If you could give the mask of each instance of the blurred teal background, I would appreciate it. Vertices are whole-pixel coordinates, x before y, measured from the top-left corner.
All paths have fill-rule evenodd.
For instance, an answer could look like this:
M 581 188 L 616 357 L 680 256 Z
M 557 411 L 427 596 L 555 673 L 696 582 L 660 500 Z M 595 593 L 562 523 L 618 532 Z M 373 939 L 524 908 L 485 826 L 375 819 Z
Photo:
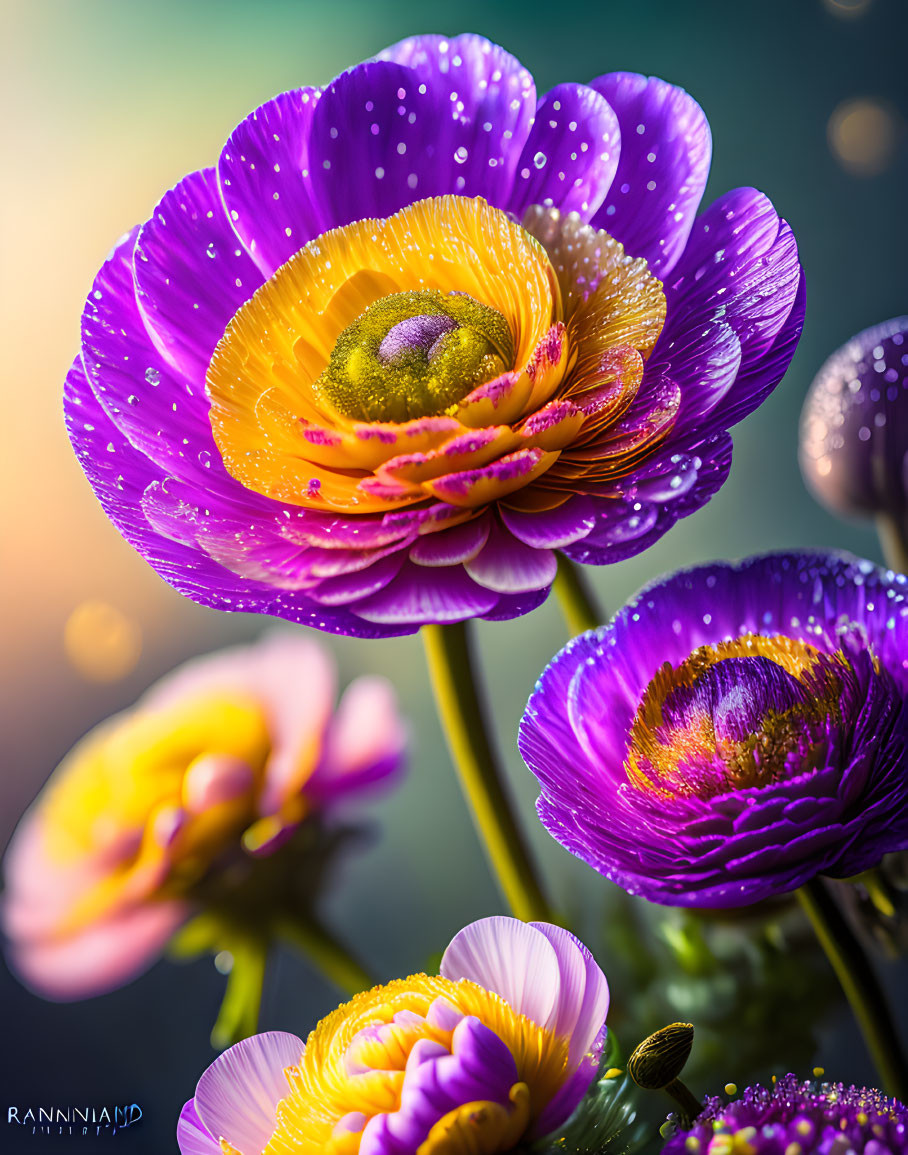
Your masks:
M 477 31 L 505 45 L 534 72 L 540 92 L 563 80 L 583 81 L 610 69 L 660 75 L 692 92 L 711 120 L 714 148 L 708 200 L 734 185 L 754 184 L 766 192 L 796 231 L 808 280 L 808 324 L 793 366 L 774 396 L 736 431 L 732 479 L 712 503 L 639 558 L 589 574 L 603 605 L 615 609 L 644 582 L 679 565 L 780 547 L 837 546 L 880 560 L 872 530 L 839 523 L 813 503 L 803 487 L 796 460 L 798 414 L 810 380 L 825 357 L 855 331 L 906 310 L 906 44 L 908 9 L 903 0 L 590 0 L 553 4 L 464 0 L 456 5 L 296 0 L 6 0 L 0 76 L 4 98 L 0 315 L 3 319 L 4 414 L 0 463 L 4 596 L 0 845 L 58 760 L 89 727 L 135 699 L 154 679 L 190 655 L 253 636 L 272 622 L 216 614 L 183 600 L 151 572 L 106 522 L 68 448 L 60 411 L 61 382 L 78 345 L 79 314 L 92 277 L 116 237 L 149 214 L 161 193 L 189 170 L 213 163 L 235 122 L 278 91 L 321 82 L 402 37 L 422 31 Z M 374 808 L 382 834 L 346 864 L 325 906 L 332 922 L 386 978 L 419 970 L 463 923 L 502 909 L 459 796 L 429 699 L 419 639 L 369 643 L 325 637 L 348 678 L 363 669 L 392 675 L 413 723 L 413 756 L 405 786 Z M 124 991 L 80 1004 L 58 1007 L 38 1000 L 0 973 L 6 1039 L 1 1084 L 5 1103 L 138 1102 L 146 1115 L 141 1125 L 112 1139 L 123 1152 L 170 1152 L 178 1110 L 212 1055 L 207 1040 L 224 981 L 207 961 L 185 967 L 163 964 Z M 617 927 L 630 917 L 611 887 L 552 843 L 534 820 L 535 783 L 515 752 L 516 725 L 535 678 L 566 638 L 556 607 L 551 603 L 526 619 L 479 628 L 486 685 L 518 802 L 559 904 L 621 982 L 634 983 L 634 971 L 619 966 Z M 304 964 L 287 956 L 272 969 L 262 1025 L 304 1033 L 338 1000 Z M 847 1015 L 824 1023 L 815 1055 L 837 1079 L 873 1079 Z M 44 1143 L 8 1128 L 0 1119 L 0 1149 L 38 1151 Z M 731 1052 L 716 1084 L 738 1075 Z M 614 981 L 617 1013 L 632 993 Z M 804 975 L 820 966 L 802 943 Z M 905 990 L 904 974 L 890 968 L 892 990 Z M 777 1071 L 787 1070 L 788 1054 L 780 1041 Z M 665 952 L 665 939 L 656 935 L 648 949 Z M 47 1149 L 78 1142 L 59 1136 Z

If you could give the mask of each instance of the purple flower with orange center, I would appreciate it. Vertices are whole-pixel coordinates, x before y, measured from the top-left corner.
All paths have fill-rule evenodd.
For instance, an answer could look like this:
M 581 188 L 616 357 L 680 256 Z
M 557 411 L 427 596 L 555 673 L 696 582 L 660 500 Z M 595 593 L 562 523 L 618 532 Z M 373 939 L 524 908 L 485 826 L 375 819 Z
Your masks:
M 748 1087 L 741 1097 L 725 1104 L 718 1096 L 710 1099 L 690 1128 L 677 1131 L 662 1148 L 665 1155 L 866 1155 L 904 1155 L 908 1150 L 908 1108 L 898 1100 L 884 1096 L 878 1090 L 825 1082 L 800 1081 L 791 1073 L 767 1087 L 759 1085 Z
M 847 878 L 875 865 L 886 852 L 908 848 L 908 579 L 836 554 L 774 554 L 681 571 L 646 588 L 605 627 L 575 639 L 549 664 L 528 704 L 520 729 L 520 750 L 543 787 L 537 807 L 543 824 L 558 841 L 609 879 L 653 901 L 680 906 L 731 907 L 790 891 L 821 874 Z
M 209 606 L 274 614 L 336 632 L 374 636 L 414 632 L 421 624 L 519 616 L 543 601 L 555 575 L 556 551 L 595 565 L 619 560 L 645 548 L 719 489 L 731 465 L 729 427 L 755 408 L 780 381 L 795 348 L 804 316 L 803 280 L 793 235 L 765 197 L 750 188 L 727 193 L 695 219 L 710 164 L 710 136 L 702 111 L 684 92 L 659 80 L 620 72 L 556 88 L 538 100 L 531 76 L 511 55 L 477 36 L 408 39 L 319 89 L 288 92 L 263 105 L 236 128 L 214 168 L 192 173 L 164 196 L 149 220 L 122 240 L 98 275 L 83 313 L 82 348 L 65 387 L 67 422 L 74 447 L 104 508 L 127 539 L 181 592 Z
M 158 683 L 134 707 L 93 729 L 69 754 L 18 826 L 6 855 L 2 923 L 8 960 L 27 986 L 50 999 L 68 1000 L 98 994 L 124 984 L 150 966 L 181 925 L 196 912 L 228 909 L 230 921 L 240 927 L 248 906 L 267 938 L 277 879 L 284 876 L 284 895 L 303 893 L 319 880 L 298 877 L 299 871 L 321 865 L 305 837 L 312 823 L 337 815 L 338 807 L 393 777 L 403 758 L 404 734 L 393 691 L 384 679 L 365 676 L 353 681 L 335 706 L 336 674 L 330 655 L 309 639 L 277 636 L 191 661 Z M 309 911 L 274 909 L 274 915 L 306 917 Z M 205 949 L 231 948 L 231 941 L 205 942 Z M 262 885 L 261 869 L 268 870 L 268 885 Z
M 459 931 L 444 954 L 438 976 L 417 974 L 357 995 L 318 1024 L 305 1044 L 294 1035 L 274 1031 L 247 1039 L 219 1057 L 201 1077 L 194 1097 L 184 1107 L 177 1132 L 182 1155 L 453 1155 L 504 1152 L 560 1127 L 574 1111 L 593 1079 L 606 1034 L 604 1022 L 609 1000 L 607 981 L 589 951 L 575 937 L 558 927 L 494 916 Z

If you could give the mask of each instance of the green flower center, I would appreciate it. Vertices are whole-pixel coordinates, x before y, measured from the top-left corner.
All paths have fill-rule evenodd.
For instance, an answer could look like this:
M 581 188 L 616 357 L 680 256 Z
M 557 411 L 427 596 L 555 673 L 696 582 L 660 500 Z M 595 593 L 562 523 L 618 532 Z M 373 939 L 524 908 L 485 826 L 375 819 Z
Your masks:
M 514 340 L 503 314 L 463 293 L 420 290 L 390 295 L 374 303 L 338 336 L 328 366 L 315 383 L 315 393 L 323 395 L 337 411 L 356 420 L 400 422 L 445 412 L 481 383 L 491 380 L 513 366 Z

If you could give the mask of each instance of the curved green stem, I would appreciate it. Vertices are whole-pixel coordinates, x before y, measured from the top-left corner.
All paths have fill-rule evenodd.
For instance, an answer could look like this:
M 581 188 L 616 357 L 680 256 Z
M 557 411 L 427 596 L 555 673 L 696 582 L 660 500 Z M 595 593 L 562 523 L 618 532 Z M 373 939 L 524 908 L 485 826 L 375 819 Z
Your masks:
M 453 761 L 487 855 L 502 891 L 513 914 L 520 919 L 551 921 L 552 916 L 513 812 L 512 805 L 491 745 L 477 692 L 466 627 L 462 624 L 424 626 L 422 632 L 429 670 L 439 714 Z
M 260 938 L 243 938 L 230 944 L 229 950 L 233 957 L 233 963 L 228 975 L 226 988 L 217 1019 L 211 1033 L 211 1044 L 217 1049 L 223 1049 L 255 1033 L 257 1028 L 267 957 L 267 942 Z
M 895 518 L 887 514 L 878 514 L 876 520 L 876 526 L 886 564 L 892 570 L 902 573 L 908 573 L 908 537 L 905 526 Z
M 342 943 L 317 921 L 310 917 L 303 920 L 286 918 L 279 921 L 275 929 L 278 935 L 297 949 L 334 985 L 345 994 L 352 995 L 371 988 L 376 981 Z
M 884 994 L 861 946 L 837 905 L 820 879 L 814 878 L 795 892 L 840 982 L 882 1081 L 883 1091 L 905 1102 L 908 1091 L 908 1071 Z
M 602 617 L 588 588 L 586 581 L 577 566 L 563 554 L 559 554 L 557 573 L 552 587 L 559 602 L 562 614 L 572 637 L 602 625 Z

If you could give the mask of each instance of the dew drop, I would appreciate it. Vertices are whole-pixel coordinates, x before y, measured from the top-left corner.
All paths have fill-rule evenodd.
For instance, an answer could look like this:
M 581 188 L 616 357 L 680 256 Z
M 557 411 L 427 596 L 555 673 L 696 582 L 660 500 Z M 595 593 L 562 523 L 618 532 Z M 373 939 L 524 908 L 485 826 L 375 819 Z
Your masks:
M 533 158 L 533 164 L 538 169 L 542 169 L 547 162 L 547 158 L 545 154 L 541 152 L 537 152 Z
M 145 371 L 145 378 L 148 384 L 154 387 L 159 385 L 161 377 L 160 373 L 157 369 L 150 367 Z

